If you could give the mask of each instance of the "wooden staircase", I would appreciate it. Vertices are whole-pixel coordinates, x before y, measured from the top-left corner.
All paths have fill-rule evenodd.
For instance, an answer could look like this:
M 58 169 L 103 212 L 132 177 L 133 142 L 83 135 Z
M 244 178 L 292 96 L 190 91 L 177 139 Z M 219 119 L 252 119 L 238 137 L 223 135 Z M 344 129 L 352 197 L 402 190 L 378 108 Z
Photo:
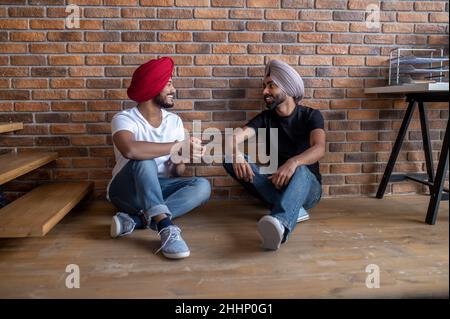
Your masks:
M 39 237 L 45 235 L 93 188 L 93 182 L 58 182 L 40 186 L 9 204 L 0 210 L 0 238 L 29 237 Z M 34 151 L 22 153 L 11 152 L 0 156 L 0 185 L 12 180 L 57 159 L 58 155 L 56 152 L 40 152 Z M 23 123 L 0 123 L 0 133 L 11 132 L 23 129 Z

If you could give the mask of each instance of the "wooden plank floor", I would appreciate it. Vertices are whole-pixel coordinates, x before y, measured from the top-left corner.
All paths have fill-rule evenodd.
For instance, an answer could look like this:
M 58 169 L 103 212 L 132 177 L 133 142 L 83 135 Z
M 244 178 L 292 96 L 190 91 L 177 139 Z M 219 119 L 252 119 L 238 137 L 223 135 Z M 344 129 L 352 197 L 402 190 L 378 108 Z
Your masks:
M 323 199 L 319 206 L 310 212 L 311 219 L 298 225 L 287 244 L 275 252 L 261 251 L 255 222 L 267 211 L 256 203 L 234 202 L 212 202 L 177 220 L 191 249 L 191 258 L 173 262 L 153 253 L 159 246 L 157 234 L 148 230 L 138 230 L 130 236 L 113 240 L 109 238 L 109 225 L 114 209 L 108 202 L 82 203 L 43 238 L 0 239 L 0 298 L 266 298 L 368 298 L 449 297 L 449 225 L 448 202 L 442 202 L 437 223 L 434 227 L 424 223 L 428 196 L 394 196 L 380 200 L 372 198 L 355 198 Z M 65 285 L 67 264 L 77 264 L 80 268 L 80 289 L 67 289 Z M 365 284 L 366 276 L 365 267 L 374 263 L 380 267 L 380 289 L 368 289 Z

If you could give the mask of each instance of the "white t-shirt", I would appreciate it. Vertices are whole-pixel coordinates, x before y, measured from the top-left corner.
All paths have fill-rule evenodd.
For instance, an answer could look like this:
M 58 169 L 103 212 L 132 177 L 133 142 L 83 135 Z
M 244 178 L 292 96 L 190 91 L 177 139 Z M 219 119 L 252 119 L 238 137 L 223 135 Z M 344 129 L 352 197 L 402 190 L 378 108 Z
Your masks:
M 133 108 L 121 111 L 114 116 L 111 123 L 112 135 L 119 131 L 124 130 L 129 131 L 133 133 L 136 141 L 143 141 L 161 143 L 165 143 L 184 140 L 184 128 L 181 118 L 175 114 L 162 109 L 162 121 L 159 127 L 155 128 L 146 120 L 140 112 L 137 107 L 133 107 Z M 122 155 L 114 144 L 114 151 L 116 162 L 112 172 L 113 176 L 109 184 L 111 184 L 111 182 L 120 170 L 126 165 L 129 160 Z M 158 168 L 158 174 L 161 176 L 167 176 L 165 163 L 170 157 L 170 155 L 165 155 L 160 157 L 154 158 Z

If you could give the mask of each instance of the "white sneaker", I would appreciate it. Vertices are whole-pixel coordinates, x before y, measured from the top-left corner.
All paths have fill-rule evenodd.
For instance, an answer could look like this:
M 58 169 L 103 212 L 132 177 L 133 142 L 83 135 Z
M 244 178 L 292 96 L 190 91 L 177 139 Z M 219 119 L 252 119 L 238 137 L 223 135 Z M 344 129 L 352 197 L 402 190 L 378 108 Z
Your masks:
M 262 240 L 262 248 L 270 250 L 277 250 L 280 246 L 283 239 L 284 231 L 284 226 L 275 218 L 269 215 L 265 215 L 267 216 L 262 217 L 257 224 L 257 229 Z
M 302 207 L 301 208 L 299 212 L 299 215 L 297 219 L 297 223 L 299 223 L 303 221 L 309 220 L 310 217 L 306 210 Z
M 132 233 L 135 228 L 136 224 L 133 220 L 128 214 L 120 212 L 118 212 L 114 217 L 113 215 L 112 220 L 110 230 L 110 237 L 115 238 L 127 235 Z

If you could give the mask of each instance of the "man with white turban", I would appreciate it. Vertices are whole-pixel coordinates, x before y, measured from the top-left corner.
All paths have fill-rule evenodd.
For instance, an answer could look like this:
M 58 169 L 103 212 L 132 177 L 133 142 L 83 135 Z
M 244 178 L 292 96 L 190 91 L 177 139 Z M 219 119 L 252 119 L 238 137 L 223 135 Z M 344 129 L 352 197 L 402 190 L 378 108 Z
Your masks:
M 225 169 L 231 176 L 239 181 L 247 191 L 261 200 L 271 209 L 270 214 L 261 218 L 257 225 L 258 231 L 262 241 L 262 247 L 268 250 L 276 250 L 286 241 L 298 222 L 310 218 L 305 209 L 309 209 L 317 205 L 322 195 L 321 178 L 318 161 L 325 155 L 325 141 L 324 120 L 319 110 L 304 106 L 300 104 L 304 94 L 304 85 L 301 77 L 294 68 L 279 60 L 271 60 L 266 67 L 263 85 L 263 94 L 267 109 L 249 121 L 241 130 L 235 130 L 233 140 L 228 139 L 226 149 L 232 149 L 234 157 L 226 154 L 224 164 Z M 275 128 L 278 133 L 278 139 L 270 138 L 270 133 L 266 133 L 266 146 L 270 143 L 278 143 L 278 169 L 272 174 L 262 174 L 259 167 L 249 158 L 240 152 L 238 145 L 256 135 L 260 129 L 268 131 Z M 271 162 L 275 154 L 270 154 Z

